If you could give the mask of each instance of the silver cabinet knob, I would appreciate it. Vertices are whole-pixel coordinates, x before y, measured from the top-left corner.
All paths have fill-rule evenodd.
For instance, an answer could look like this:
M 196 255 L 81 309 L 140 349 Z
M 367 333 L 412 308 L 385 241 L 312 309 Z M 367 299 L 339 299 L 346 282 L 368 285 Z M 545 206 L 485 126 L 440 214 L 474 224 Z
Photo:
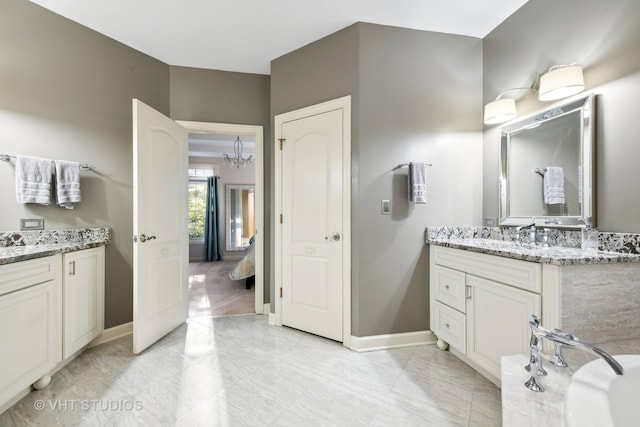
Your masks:
M 145 242 L 149 240 L 157 239 L 156 238 L 156 236 L 146 236 L 145 234 L 141 234 L 139 238 L 140 242 L 144 243 Z
M 325 240 L 330 241 L 339 241 L 341 237 L 339 233 L 335 233 L 335 234 L 331 236 L 327 236 L 326 235 Z

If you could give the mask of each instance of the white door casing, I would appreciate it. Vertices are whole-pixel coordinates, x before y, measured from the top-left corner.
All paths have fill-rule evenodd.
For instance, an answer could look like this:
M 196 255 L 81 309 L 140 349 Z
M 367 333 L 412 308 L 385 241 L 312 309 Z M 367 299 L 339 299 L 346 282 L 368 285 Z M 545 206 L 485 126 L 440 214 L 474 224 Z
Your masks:
M 237 135 L 241 137 L 244 135 L 255 137 L 255 197 L 254 201 L 255 245 L 255 311 L 258 315 L 264 313 L 264 246 L 266 241 L 264 233 L 264 161 L 263 126 L 206 122 L 186 121 L 176 121 L 190 132 L 205 132 Z
M 350 348 L 351 320 L 350 233 L 350 96 L 276 116 L 275 121 L 276 147 L 276 205 L 280 211 L 276 213 L 276 261 L 275 265 L 276 311 L 276 324 L 289 326 L 342 342 Z
M 134 98 L 133 103 L 133 179 L 134 204 L 133 209 L 134 259 L 133 326 L 133 352 L 138 354 L 185 321 L 188 313 L 188 237 L 187 214 L 187 187 L 188 147 L 187 130 L 174 121 Z

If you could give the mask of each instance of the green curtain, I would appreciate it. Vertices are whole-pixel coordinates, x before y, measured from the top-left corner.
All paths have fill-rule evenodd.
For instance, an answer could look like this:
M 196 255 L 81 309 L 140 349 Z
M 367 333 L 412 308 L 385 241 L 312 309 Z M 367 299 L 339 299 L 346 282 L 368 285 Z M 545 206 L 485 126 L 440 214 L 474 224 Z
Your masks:
M 219 192 L 219 176 L 212 176 L 207 178 L 207 203 L 205 221 L 205 234 L 204 238 L 205 244 L 205 255 L 206 261 L 223 261 L 222 234 L 220 230 Z

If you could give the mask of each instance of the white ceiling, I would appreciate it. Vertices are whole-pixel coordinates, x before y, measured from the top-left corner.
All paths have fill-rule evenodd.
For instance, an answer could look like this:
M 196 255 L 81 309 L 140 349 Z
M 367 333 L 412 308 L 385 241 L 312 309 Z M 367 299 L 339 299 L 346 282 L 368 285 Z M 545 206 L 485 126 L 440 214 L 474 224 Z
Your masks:
M 285 54 L 357 22 L 366 22 L 422 30 L 464 35 L 482 38 L 524 4 L 528 0 L 31 0 L 31 1 L 170 65 L 262 74 L 270 74 L 270 61 Z
M 237 136 L 235 135 L 206 132 L 199 133 L 190 131 L 188 140 L 189 146 L 189 157 L 210 157 L 223 158 L 223 152 L 232 156 L 234 153 L 234 146 Z M 255 156 L 255 136 L 243 135 L 240 139 L 242 143 L 242 152 L 243 158 L 250 154 Z

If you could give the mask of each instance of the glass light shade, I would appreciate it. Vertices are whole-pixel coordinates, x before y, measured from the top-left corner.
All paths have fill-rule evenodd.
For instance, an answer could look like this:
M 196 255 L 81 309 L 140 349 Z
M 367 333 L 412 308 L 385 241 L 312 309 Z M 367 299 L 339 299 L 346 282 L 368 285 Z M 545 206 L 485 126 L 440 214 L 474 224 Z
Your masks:
M 567 97 L 581 92 L 584 88 L 584 83 L 582 69 L 579 65 L 573 65 L 569 66 L 562 66 L 557 68 L 553 68 L 548 72 L 540 77 L 539 94 L 538 98 L 542 101 L 551 101 Z
M 497 124 L 505 122 L 515 118 L 517 115 L 515 100 L 510 98 L 498 99 L 485 105 L 484 110 L 484 124 Z

